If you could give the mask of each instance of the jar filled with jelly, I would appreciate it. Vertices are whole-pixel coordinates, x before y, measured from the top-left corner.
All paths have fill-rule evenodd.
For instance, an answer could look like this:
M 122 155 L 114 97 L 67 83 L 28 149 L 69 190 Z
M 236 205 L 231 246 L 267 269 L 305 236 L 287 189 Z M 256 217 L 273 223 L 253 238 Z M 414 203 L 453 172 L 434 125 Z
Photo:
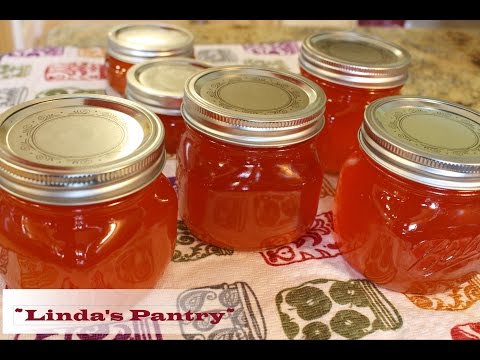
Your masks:
M 334 208 L 334 227 L 337 234 L 337 242 L 346 260 L 367 278 L 387 288 L 402 292 L 425 294 L 442 291 L 466 280 L 480 270 L 480 114 L 462 106 L 435 99 L 396 96 L 376 100 L 367 107 L 363 124 L 358 135 L 360 147 L 347 159 L 340 173 Z
M 9 288 L 153 288 L 171 259 L 176 238 L 177 202 L 175 191 L 168 180 L 161 172 L 165 162 L 164 129 L 157 116 L 148 110 L 128 100 L 102 95 L 72 95 L 37 99 L 15 106 L 0 116 L 0 249 L 2 256 L 2 272 Z
M 371 102 L 379 98 L 400 94 L 400 90 L 407 79 L 410 56 L 407 51 L 398 46 L 379 39 L 353 32 L 325 32 L 306 37 L 302 44 L 299 62 L 301 74 L 319 84 L 326 94 L 327 102 L 325 113 L 325 126 L 318 139 L 317 145 L 325 167 L 325 171 L 332 174 L 338 174 L 344 161 L 357 146 L 357 134 L 361 124 L 365 107 Z
M 147 24 L 143 25 L 124 25 L 116 27 L 108 33 L 108 40 L 106 60 L 107 82 L 108 80 L 107 94 L 123 96 L 126 85 L 126 73 L 131 66 L 140 63 L 157 58 L 174 57 L 194 57 L 194 52 L 193 48 L 194 38 L 190 32 L 182 27 L 168 24 Z
M 323 116 L 326 98 L 322 90 L 314 83 L 298 75 L 268 69 L 243 66 L 228 66 L 204 70 L 187 80 L 182 109 L 187 128 L 181 139 L 177 155 L 177 174 L 180 215 L 193 234 L 204 241 L 221 247 L 243 250 L 251 250 L 276 246 L 294 241 L 308 230 L 314 220 L 318 205 L 323 178 L 322 167 L 315 144 L 315 138 L 322 129 L 324 122 Z
M 165 147 L 168 154 L 175 154 L 182 134 L 185 130 L 185 124 L 180 112 L 181 105 L 186 81 L 189 77 L 202 70 L 211 67 L 206 63 L 189 58 L 166 58 L 135 65 L 127 73 L 127 78 L 126 97 L 143 105 L 158 115 L 164 126 L 165 130 Z

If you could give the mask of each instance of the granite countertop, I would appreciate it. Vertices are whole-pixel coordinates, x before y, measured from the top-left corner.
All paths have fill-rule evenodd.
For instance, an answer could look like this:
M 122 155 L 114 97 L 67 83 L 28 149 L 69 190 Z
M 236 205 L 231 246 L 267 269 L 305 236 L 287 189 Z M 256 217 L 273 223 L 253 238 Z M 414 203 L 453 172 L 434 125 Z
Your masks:
M 410 76 L 402 91 L 403 95 L 411 95 L 440 98 L 468 106 L 480 111 L 480 30 L 465 29 L 407 29 L 399 28 L 359 27 L 356 31 L 382 37 L 403 47 L 409 51 L 412 57 L 412 64 L 410 70 Z M 308 35 L 326 29 L 312 27 L 223 24 L 210 24 L 193 24 L 187 27 L 196 35 L 196 44 L 269 42 L 287 40 L 301 40 Z M 71 25 L 66 25 L 52 29 L 48 34 L 45 46 L 61 46 L 70 45 L 86 47 L 95 46 L 105 47 L 106 41 L 106 35 L 111 25 L 91 25 L 87 26 Z

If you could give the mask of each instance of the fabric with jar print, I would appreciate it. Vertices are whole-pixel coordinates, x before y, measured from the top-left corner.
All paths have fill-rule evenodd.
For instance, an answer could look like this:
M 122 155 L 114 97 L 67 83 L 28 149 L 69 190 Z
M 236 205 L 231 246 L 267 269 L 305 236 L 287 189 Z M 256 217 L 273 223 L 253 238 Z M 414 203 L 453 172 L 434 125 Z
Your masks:
M 136 324 L 79 328 L 69 334 L 40 334 L 34 335 L 0 334 L 0 339 L 127 340 L 202 339 L 268 340 L 273 339 L 311 340 L 332 339 L 480 339 L 480 274 L 473 274 L 469 280 L 441 294 L 429 295 L 402 294 L 384 289 L 364 279 L 344 261 L 335 242 L 332 209 L 337 177 L 325 176 L 316 218 L 309 231 L 295 242 L 274 248 L 253 252 L 227 250 L 203 243 L 190 233 L 184 222 L 178 219 L 177 243 L 173 257 L 163 277 L 157 285 L 159 289 L 182 289 L 176 301 L 178 311 L 210 311 L 214 309 L 229 307 L 234 310 L 216 325 L 183 321 L 178 321 L 178 335 L 163 334 L 161 326 L 141 321 Z M 48 48 L 19 50 L 0 56 L 0 112 L 24 101 L 47 96 L 90 93 L 104 94 L 107 86 L 104 76 L 104 48 L 49 47 Z M 197 45 L 195 49 L 196 58 L 217 65 L 235 64 L 266 67 L 298 73 L 298 60 L 299 42 L 283 41 L 267 44 Z M 34 286 L 30 280 L 32 274 L 47 274 L 43 277 L 46 286 L 52 268 L 16 258 L 6 249 L 0 247 L 0 289 L 5 287 L 2 277 L 14 261 L 21 262 L 22 280 L 26 286 Z M 176 188 L 176 159 L 170 156 L 163 171 Z M 94 271 L 92 279 L 98 288 L 109 288 L 101 273 Z M 128 259 L 119 259 L 119 270 L 128 273 Z M 78 287 L 69 279 L 65 279 L 63 286 L 70 289 Z

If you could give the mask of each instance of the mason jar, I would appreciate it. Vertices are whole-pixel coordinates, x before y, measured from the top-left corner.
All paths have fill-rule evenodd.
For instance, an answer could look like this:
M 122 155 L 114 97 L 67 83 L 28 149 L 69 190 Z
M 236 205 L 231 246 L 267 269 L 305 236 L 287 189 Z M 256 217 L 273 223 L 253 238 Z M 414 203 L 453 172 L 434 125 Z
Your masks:
M 182 112 L 187 128 L 181 139 L 177 155 L 177 175 L 179 199 L 179 214 L 194 235 L 205 242 L 226 248 L 249 250 L 271 247 L 291 242 L 303 235 L 313 223 L 317 210 L 323 178 L 322 165 L 315 144 L 316 138 L 322 129 L 324 122 L 323 114 L 326 100 L 324 93 L 315 83 L 294 74 L 269 69 L 243 66 L 229 66 L 207 69 L 190 78 L 186 84 Z
M 166 177 L 161 174 L 165 162 L 164 129 L 155 114 L 131 101 L 110 96 L 85 94 L 42 98 L 17 105 L 0 115 L 0 249 L 3 259 L 2 272 L 8 286 L 14 288 L 153 288 L 163 273 L 172 256 L 176 238 L 177 202 L 175 191 Z
M 299 58 L 300 74 L 318 83 L 327 95 L 327 103 L 325 113 L 325 126 L 318 138 L 317 144 L 320 155 L 324 160 L 325 171 L 332 174 L 337 174 L 340 170 L 343 163 L 349 155 L 357 146 L 357 134 L 361 124 L 365 107 L 371 102 L 379 98 L 400 94 L 401 89 L 408 77 L 408 67 L 410 63 L 410 56 L 408 52 L 397 45 L 390 43 L 378 38 L 352 32 L 338 31 L 340 32 L 324 32 L 312 35 L 304 39 Z
M 126 73 L 131 66 L 156 58 L 175 57 L 194 57 L 194 51 L 193 47 L 194 39 L 193 35 L 186 29 L 179 26 L 168 24 L 145 24 L 143 25 L 123 25 L 113 28 L 108 34 L 107 52 L 105 61 L 108 81 L 107 94 L 111 95 L 124 96 L 126 84 Z
M 425 294 L 442 291 L 466 280 L 480 270 L 480 114 L 463 106 L 436 99 L 397 96 L 376 100 L 367 107 L 363 124 L 358 135 L 360 147 L 346 161 L 340 173 L 334 207 L 334 227 L 337 237 L 337 243 L 345 258 L 353 267 L 369 279 L 387 288 L 402 292 Z

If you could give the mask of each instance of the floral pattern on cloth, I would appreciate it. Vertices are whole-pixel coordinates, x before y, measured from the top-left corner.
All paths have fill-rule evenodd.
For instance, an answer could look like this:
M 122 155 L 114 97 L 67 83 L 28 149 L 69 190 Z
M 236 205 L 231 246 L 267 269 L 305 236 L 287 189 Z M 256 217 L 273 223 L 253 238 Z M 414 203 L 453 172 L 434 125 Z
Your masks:
M 317 214 L 314 222 L 310 230 L 304 235 L 292 243 L 275 248 L 260 252 L 267 264 L 274 266 L 280 266 L 315 259 L 331 258 L 339 255 L 340 252 L 334 241 L 333 234 L 333 213 L 330 211 L 325 213 Z
M 480 300 L 480 274 L 474 274 L 469 280 L 442 293 L 431 295 L 420 295 L 406 294 L 407 298 L 413 303 L 421 309 L 430 310 L 455 311 L 465 310 L 471 307 Z

